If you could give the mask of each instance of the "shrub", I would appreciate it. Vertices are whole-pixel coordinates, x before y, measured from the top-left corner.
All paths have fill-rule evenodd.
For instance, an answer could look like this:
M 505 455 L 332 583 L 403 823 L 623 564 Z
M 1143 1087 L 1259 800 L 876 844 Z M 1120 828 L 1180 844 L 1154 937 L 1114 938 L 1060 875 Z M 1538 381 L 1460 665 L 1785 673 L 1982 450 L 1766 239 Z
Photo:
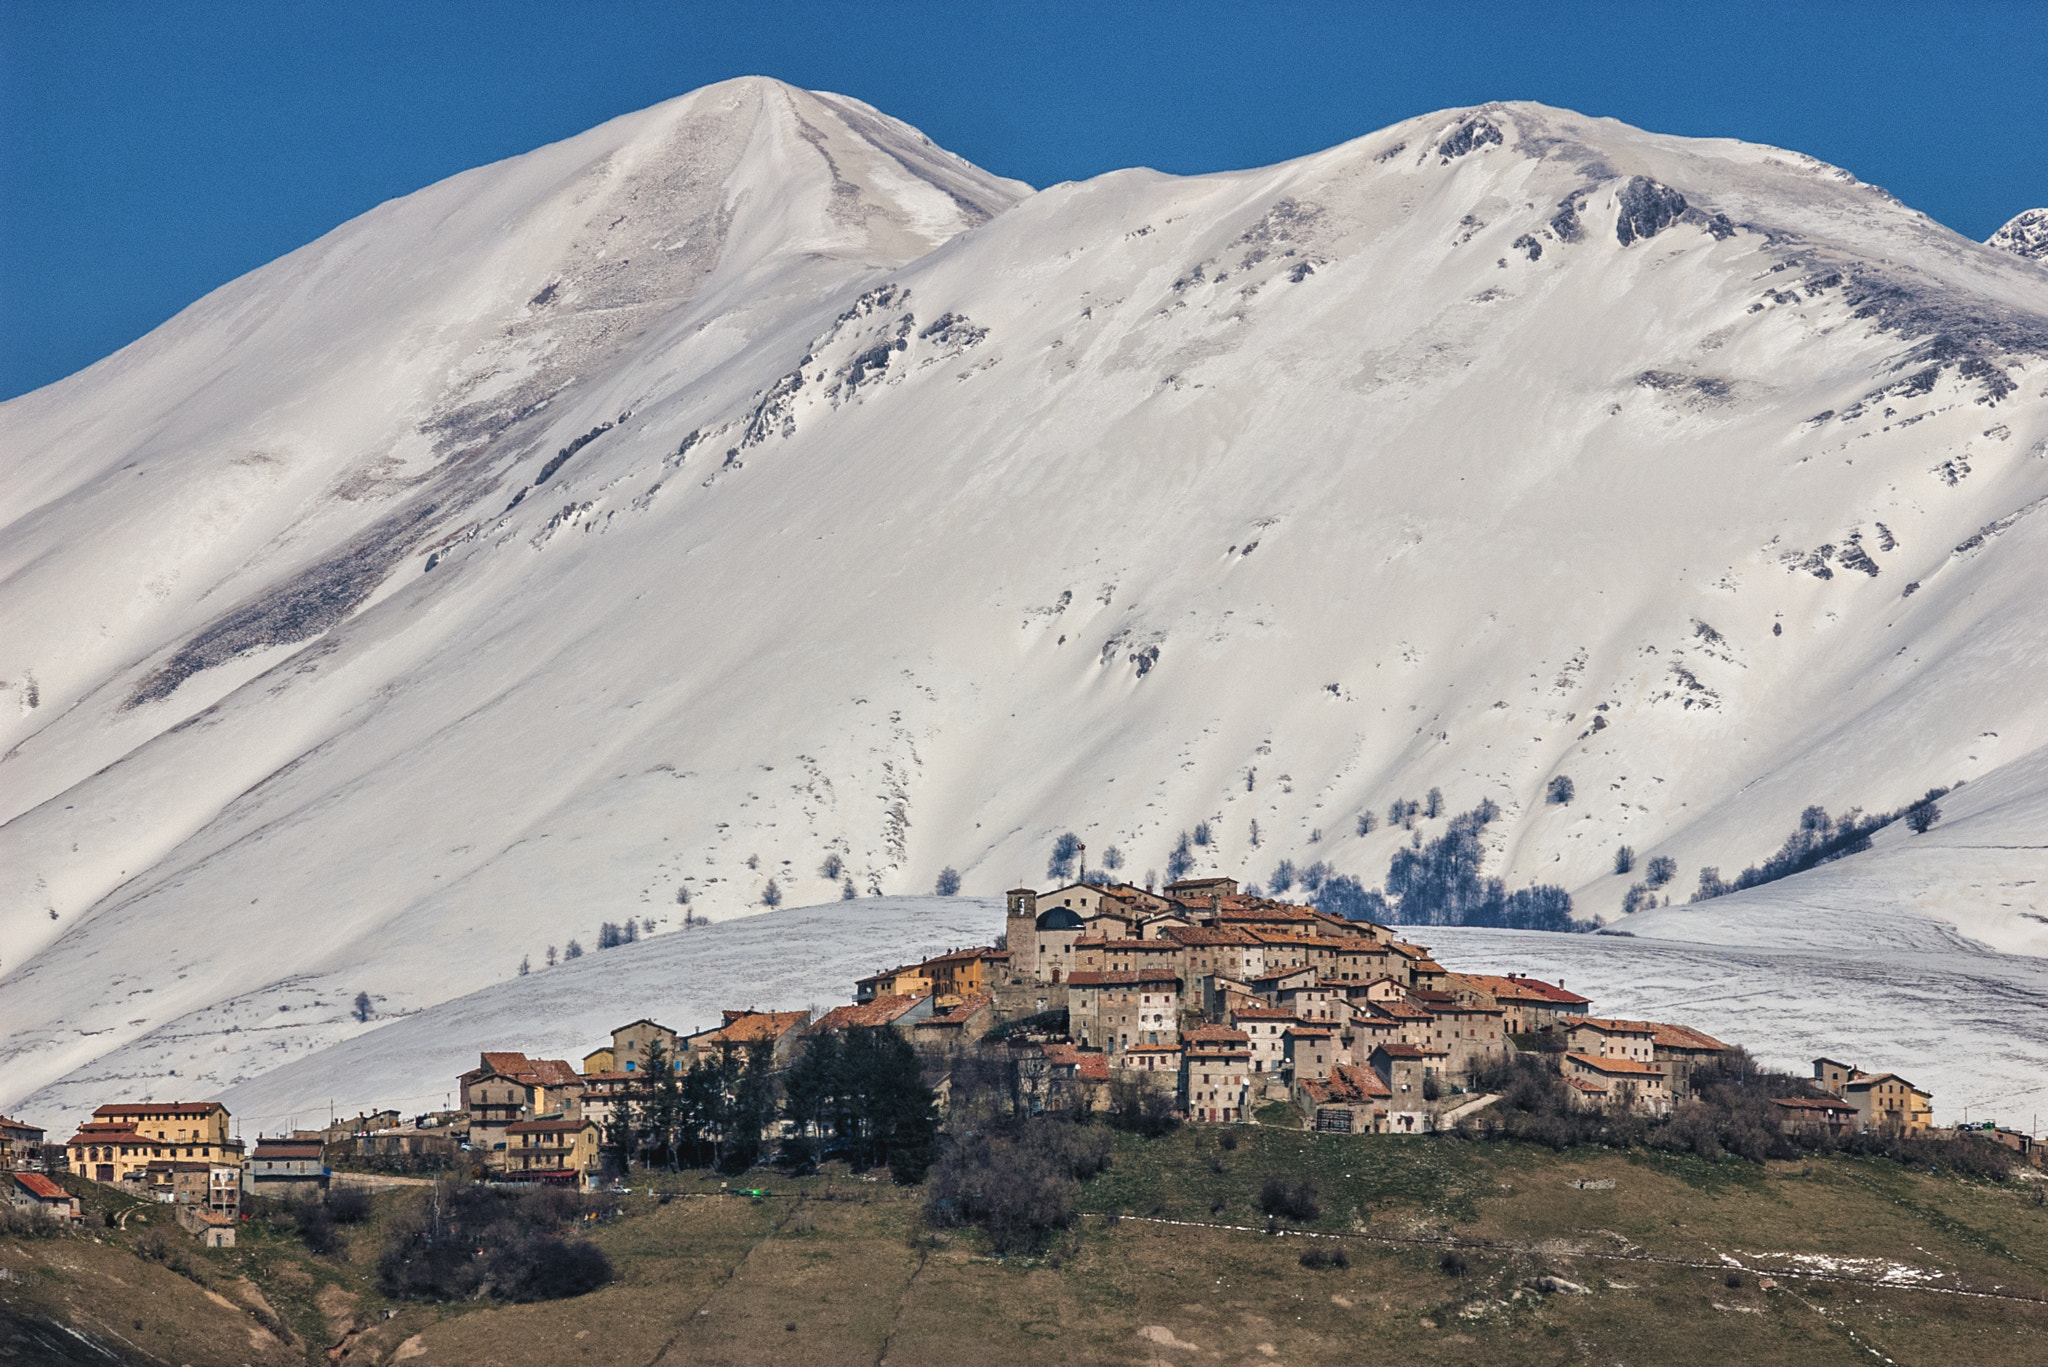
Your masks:
M 838 880 L 844 872 L 844 864 L 840 855 L 836 853 L 829 853 L 821 864 L 819 871 L 821 877 L 830 880 Z
M 1660 888 L 1668 884 L 1677 876 L 1677 866 L 1674 858 L 1660 855 L 1652 858 L 1646 867 L 1646 880 L 1650 888 Z
M 1906 818 L 1908 828 L 1915 834 L 1924 834 L 1939 821 L 1941 814 L 1938 804 L 1930 798 L 1917 802 L 1910 808 Z
M 359 991 L 354 1000 L 352 1014 L 359 1022 L 367 1022 L 372 1013 L 372 1003 L 370 995 L 365 991 Z
M 1306 1181 L 1291 1183 L 1277 1177 L 1268 1180 L 1261 1189 L 1258 1200 L 1259 1210 L 1270 1217 L 1290 1219 L 1298 1223 L 1310 1223 L 1319 1218 L 1321 1213 L 1317 1191 Z
M 1112 1080 L 1107 1118 L 1113 1128 L 1154 1138 L 1173 1132 L 1180 1123 L 1172 1097 L 1134 1076 L 1124 1072 Z
M 566 944 L 563 955 L 565 961 L 580 958 L 584 952 L 580 944 L 576 939 L 572 938 Z
M 359 1224 L 368 1219 L 372 1210 L 372 1203 L 368 1191 L 357 1185 L 336 1185 L 330 1187 L 326 1199 L 326 1206 L 329 1214 L 336 1223 L 347 1225 Z
M 957 870 L 949 866 L 939 872 L 935 882 L 935 895 L 947 897 L 958 895 L 961 887 L 961 877 Z
M 780 906 L 783 899 L 783 895 L 776 880 L 771 877 L 763 889 L 761 896 L 762 904 L 772 909 Z
M 396 1219 L 378 1262 L 378 1282 L 384 1293 L 396 1299 L 446 1301 L 492 1296 L 507 1300 L 545 1300 L 577 1295 L 610 1281 L 613 1272 L 600 1249 L 561 1236 L 562 1226 L 593 1209 L 591 1201 L 568 1190 L 544 1187 L 519 1190 L 479 1186 L 444 1178 L 428 1195 L 421 1208 Z
M 841 888 L 841 900 L 855 900 L 858 896 L 857 889 L 852 879 L 848 877 L 844 881 Z
M 1546 790 L 1546 802 L 1552 805 L 1567 805 L 1575 799 L 1575 787 L 1571 779 L 1564 775 L 1556 775 L 1550 781 Z
M 1441 1271 L 1447 1275 L 1461 1278 L 1466 1275 L 1468 1268 L 1467 1260 L 1457 1250 L 1448 1250 L 1440 1257 L 1438 1265 Z
M 290 1212 L 295 1228 L 301 1240 L 310 1252 L 320 1256 L 330 1255 L 340 1250 L 345 1244 L 336 1227 L 334 1216 L 325 1203 L 315 1200 L 305 1200 L 291 1205 Z
M 1341 1246 L 1330 1251 L 1319 1247 L 1310 1249 L 1301 1255 L 1299 1261 L 1301 1266 L 1314 1270 L 1333 1268 L 1343 1269 L 1350 1266 L 1348 1255 Z
M 1110 1164 L 1110 1141 L 1106 1131 L 1046 1115 L 1000 1122 L 960 1138 L 930 1171 L 926 1181 L 925 1217 L 932 1227 L 979 1226 L 999 1254 L 1043 1252 L 1054 1232 L 1072 1223 L 1078 1180 L 1097 1174 Z

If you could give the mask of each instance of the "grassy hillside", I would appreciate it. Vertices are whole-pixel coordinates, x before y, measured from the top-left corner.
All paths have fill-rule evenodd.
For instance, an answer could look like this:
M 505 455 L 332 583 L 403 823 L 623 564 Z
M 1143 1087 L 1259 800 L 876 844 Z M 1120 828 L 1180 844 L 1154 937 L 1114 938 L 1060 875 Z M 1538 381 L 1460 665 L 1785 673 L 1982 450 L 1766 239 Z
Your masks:
M 616 1284 L 576 1300 L 524 1306 L 397 1306 L 374 1289 L 375 1251 L 390 1215 L 418 1192 L 388 1189 L 343 1255 L 315 1259 L 287 1234 L 252 1229 L 236 1250 L 187 1254 L 214 1291 L 137 1256 L 138 1222 L 85 1240 L 0 1240 L 0 1306 L 16 1357 L 39 1361 L 23 1334 L 71 1324 L 128 1362 L 327 1362 L 326 1349 L 346 1346 L 346 1363 L 818 1364 L 1313 1361 L 1509 1364 L 1591 1360 L 1666 1363 L 1912 1363 L 2035 1364 L 2048 1358 L 2048 1182 L 1994 1184 L 1906 1170 L 1886 1160 L 1839 1157 L 1766 1167 L 1650 1154 L 1310 1134 L 1261 1128 L 1236 1131 L 1227 1151 L 1215 1130 L 1184 1130 L 1160 1141 L 1118 1136 L 1113 1169 L 1083 1187 L 1081 1224 L 1040 1259 L 995 1260 L 973 1232 L 930 1237 L 919 1219 L 919 1193 L 832 1172 L 799 1181 L 767 1177 L 767 1200 L 720 1194 L 718 1181 L 689 1173 L 640 1186 L 592 1234 L 620 1270 Z M 1304 1177 L 1316 1188 L 1318 1217 L 1271 1235 L 1256 1198 L 1271 1176 Z M 294 1339 L 287 1349 L 245 1310 L 259 1293 Z M 1343 1251 L 1347 1266 L 1311 1269 L 1300 1261 L 1305 1250 Z

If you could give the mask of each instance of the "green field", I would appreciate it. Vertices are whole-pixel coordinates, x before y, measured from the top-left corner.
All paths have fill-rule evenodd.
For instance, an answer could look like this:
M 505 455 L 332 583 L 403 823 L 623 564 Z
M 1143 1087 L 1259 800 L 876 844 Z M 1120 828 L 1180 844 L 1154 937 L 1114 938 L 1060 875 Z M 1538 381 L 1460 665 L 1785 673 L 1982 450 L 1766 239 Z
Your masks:
M 1118 1135 L 1112 1170 L 1081 1187 L 1082 1220 L 1041 1258 L 996 1260 L 974 1232 L 927 1233 L 916 1192 L 831 1171 L 799 1181 L 755 1174 L 734 1185 L 767 1186 L 766 1200 L 720 1194 L 718 1180 L 689 1173 L 638 1184 L 618 1217 L 591 1228 L 620 1273 L 614 1285 L 573 1300 L 531 1305 L 398 1305 L 376 1293 L 374 1263 L 385 1220 L 417 1190 L 380 1193 L 375 1221 L 351 1230 L 346 1255 L 313 1258 L 288 1234 L 251 1229 L 237 1249 L 187 1254 L 210 1287 L 136 1256 L 139 1222 L 86 1239 L 0 1240 L 0 1351 L 19 1361 L 110 1361 L 51 1327 L 67 1324 L 124 1362 L 297 1363 L 382 1363 L 779 1364 L 1307 1363 L 1753 1363 L 2042 1364 L 2048 1354 L 2048 1180 L 1995 1183 L 1909 1171 L 1887 1160 L 1837 1157 L 1779 1164 L 1433 1139 L 1328 1136 L 1262 1127 L 1235 1130 L 1230 1151 L 1209 1128 L 1149 1141 Z M 1257 1194 L 1271 1176 L 1308 1180 L 1322 1209 L 1314 1221 L 1270 1234 Z M 1306 1249 L 1342 1250 L 1349 1266 L 1311 1270 L 1299 1261 Z M 248 1313 L 258 1295 L 289 1345 Z

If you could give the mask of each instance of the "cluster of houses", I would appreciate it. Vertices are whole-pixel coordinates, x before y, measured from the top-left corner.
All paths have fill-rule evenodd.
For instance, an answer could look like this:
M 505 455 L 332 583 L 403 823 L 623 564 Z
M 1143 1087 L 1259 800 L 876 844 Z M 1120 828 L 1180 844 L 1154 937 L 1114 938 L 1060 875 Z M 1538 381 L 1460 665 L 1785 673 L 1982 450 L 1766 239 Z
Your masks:
M 489 1051 L 459 1080 L 472 1157 L 510 1181 L 587 1181 L 599 1164 L 603 1135 L 621 1102 L 644 1106 L 654 1086 L 644 1064 L 656 1049 L 678 1073 L 735 1047 L 765 1042 L 780 1067 L 808 1037 L 860 1027 L 898 1030 L 944 1073 L 944 1061 L 998 1034 L 1033 1105 L 1101 1107 L 1117 1079 L 1160 1090 L 1190 1122 L 1250 1123 L 1261 1106 L 1290 1105 L 1309 1128 L 1336 1133 L 1419 1134 L 1440 1128 L 1484 1100 L 1469 1092 L 1472 1076 L 1519 1048 L 1554 1054 L 1575 1105 L 1661 1115 L 1689 1094 L 1693 1073 L 1727 1055 L 1729 1046 L 1687 1025 L 1594 1017 L 1588 998 L 1526 975 L 1455 974 L 1385 927 L 1239 891 L 1234 879 L 1178 881 L 1158 893 L 1128 884 L 1077 883 L 1045 893 L 1019 888 L 1007 894 L 1005 937 L 996 945 L 959 949 L 871 974 L 854 983 L 854 1001 L 822 1013 L 728 1010 L 713 1028 L 685 1034 L 644 1018 L 620 1027 L 576 1069 L 568 1061 Z M 1820 1060 L 1815 1084 L 1837 1100 L 1787 1104 L 1787 1123 L 1840 1133 L 1889 1125 L 1921 1130 L 1932 1124 L 1928 1094 L 1892 1075 L 1867 1075 Z
M 74 1219 L 78 1206 L 25 1155 L 62 1152 L 71 1172 L 176 1206 L 180 1221 L 208 1242 L 229 1244 L 246 1195 L 323 1190 L 329 1146 L 348 1142 L 361 1159 L 480 1164 L 497 1181 L 587 1184 L 600 1174 L 604 1137 L 621 1105 L 644 1106 L 654 1093 L 653 1059 L 676 1071 L 758 1049 L 779 1070 L 810 1037 L 859 1028 L 891 1028 L 912 1041 L 947 1091 L 947 1061 L 969 1050 L 1004 1050 L 1033 1106 L 1102 1108 L 1116 1085 L 1154 1089 L 1187 1121 L 1239 1125 L 1273 1104 L 1292 1108 L 1306 1127 L 1338 1134 L 1419 1134 L 1439 1129 L 1492 1099 L 1471 1094 L 1473 1077 L 1518 1049 L 1552 1054 L 1575 1106 L 1662 1115 L 1691 1092 L 1694 1075 L 1728 1055 L 1729 1046 L 1687 1025 L 1594 1016 L 1589 999 L 1531 976 L 1453 973 L 1386 927 L 1239 891 L 1234 879 L 1210 878 L 1171 883 L 1158 893 L 1128 884 L 1076 883 L 1045 893 L 1019 888 L 1008 893 L 1004 939 L 876 972 L 854 983 L 854 1001 L 825 1012 L 726 1010 L 718 1026 L 683 1034 L 644 1017 L 622 1026 L 578 1064 L 491 1050 L 460 1077 L 458 1109 L 405 1121 L 392 1111 L 258 1142 L 246 1155 L 218 1102 L 103 1105 L 60 1152 L 43 1147 L 41 1131 L 0 1119 L 0 1161 L 7 1162 L 15 1204 Z M 1931 1128 L 1931 1094 L 1896 1076 L 1816 1059 L 1813 1097 L 1777 1101 L 1788 1127 L 1841 1135 L 1867 1129 Z M 1987 1133 L 2038 1164 L 2036 1141 L 2017 1130 Z

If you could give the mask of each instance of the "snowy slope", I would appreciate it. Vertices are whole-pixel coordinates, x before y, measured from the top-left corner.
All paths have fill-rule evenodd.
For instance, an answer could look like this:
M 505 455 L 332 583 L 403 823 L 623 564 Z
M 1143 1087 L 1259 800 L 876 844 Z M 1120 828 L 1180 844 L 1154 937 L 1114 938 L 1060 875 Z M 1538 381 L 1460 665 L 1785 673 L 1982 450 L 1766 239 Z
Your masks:
M 456 1075 L 476 1065 L 480 1050 L 505 1048 L 575 1062 L 609 1041 L 611 1028 L 644 1015 L 685 1033 L 719 1024 L 722 1009 L 824 1010 L 852 999 L 854 979 L 902 961 L 990 940 L 1002 930 L 1001 900 L 926 896 L 842 902 L 737 919 L 616 948 L 497 984 L 375 1028 L 278 1067 L 222 1094 L 248 1131 L 283 1128 L 333 1104 L 342 1115 L 388 1106 L 414 1111 L 448 1107 Z M 791 943 L 806 945 L 806 953 L 788 953 Z
M 2048 1103 L 2048 966 L 2034 959 L 1923 945 L 1908 963 L 1890 950 L 1848 953 L 1667 943 L 1611 938 L 1439 927 L 1429 933 L 1441 960 L 1456 971 L 1537 971 L 1593 998 L 1597 1010 L 1634 1018 L 1679 1019 L 1749 1048 L 1761 1060 L 1803 1073 L 1822 1054 L 1898 1071 L 1935 1089 L 1940 1118 L 1994 1117 L 2022 1125 Z M 391 1106 L 410 1111 L 447 1106 L 454 1079 L 485 1048 L 516 1048 L 538 1056 L 579 1059 L 628 1017 L 647 1015 L 681 1030 L 715 1023 L 722 1007 L 825 1007 L 849 999 L 854 979 L 877 968 L 870 947 L 881 938 L 918 954 L 989 939 L 1001 929 L 1001 903 L 994 899 L 903 897 L 774 912 L 657 938 L 486 987 L 283 1064 L 222 1095 L 250 1134 L 318 1116 Z M 51 1105 L 85 1106 L 91 1087 L 71 1086 L 49 1095 Z M 781 952 L 800 939 L 808 953 Z
M 361 1028 L 292 1006 L 370 991 L 405 1012 L 482 988 L 602 920 L 758 911 L 769 878 L 793 902 L 834 897 L 820 861 L 839 854 L 863 893 L 921 892 L 949 864 L 980 894 L 1037 876 L 1059 830 L 1158 869 L 1178 832 L 1211 819 L 1213 866 L 1260 877 L 1283 855 L 1377 879 L 1403 830 L 1354 835 L 1357 814 L 1440 785 L 1455 810 L 1494 797 L 1497 871 L 1571 887 L 1584 913 L 1616 914 L 1615 844 L 1727 874 L 1770 853 L 1806 806 L 1892 808 L 1940 782 L 2003 797 L 1995 855 L 1937 831 L 1804 876 L 1803 900 L 1901 908 L 2007 949 L 2042 953 L 2048 563 L 2048 270 L 1960 237 L 1831 166 L 1748 143 L 1675 139 L 1521 103 L 1431 115 L 1277 168 L 1187 179 L 1134 170 L 1025 195 L 853 102 L 753 80 L 710 89 L 395 202 L 221 291 L 106 363 L 0 409 L 7 532 L 0 581 L 0 673 L 20 700 L 0 765 L 0 1105 L 68 1079 L 132 1088 L 179 1049 L 225 1086 Z M 273 1021 L 261 1045 L 219 1021 Z M 1561 772 L 1580 799 L 1542 803 Z

